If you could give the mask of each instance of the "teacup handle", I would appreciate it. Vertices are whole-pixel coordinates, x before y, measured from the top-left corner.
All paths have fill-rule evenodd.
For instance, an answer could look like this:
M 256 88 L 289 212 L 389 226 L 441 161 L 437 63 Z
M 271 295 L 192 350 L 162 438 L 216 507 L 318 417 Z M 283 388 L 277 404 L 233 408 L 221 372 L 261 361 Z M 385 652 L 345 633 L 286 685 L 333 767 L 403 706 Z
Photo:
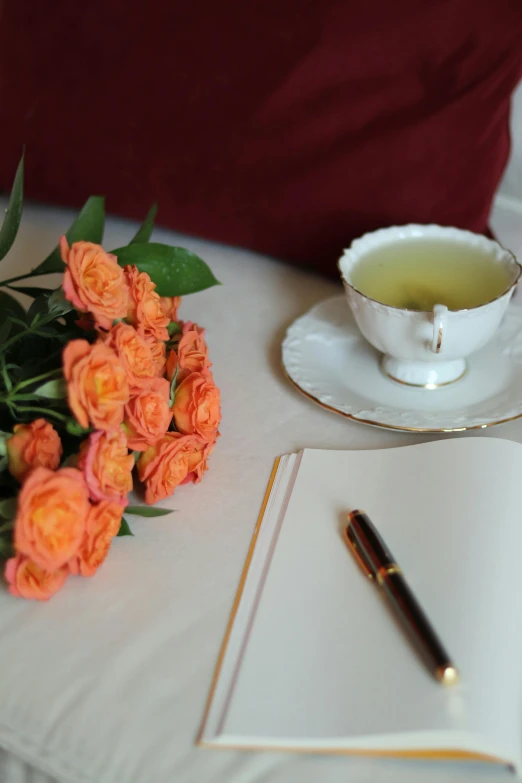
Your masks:
M 431 348 L 433 353 L 440 353 L 442 345 L 443 333 L 447 320 L 448 309 L 445 305 L 437 304 L 433 307 L 433 336 Z

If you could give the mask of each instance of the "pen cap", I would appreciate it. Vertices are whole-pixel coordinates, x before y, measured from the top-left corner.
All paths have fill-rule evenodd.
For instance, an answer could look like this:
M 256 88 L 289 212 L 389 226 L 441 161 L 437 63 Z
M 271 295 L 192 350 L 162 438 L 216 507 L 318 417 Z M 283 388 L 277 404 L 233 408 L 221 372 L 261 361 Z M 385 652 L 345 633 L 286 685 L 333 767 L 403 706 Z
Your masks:
M 363 511 L 355 510 L 349 513 L 349 526 L 356 541 L 357 547 L 368 567 L 372 571 L 374 575 L 382 568 L 394 563 L 394 558 L 368 517 Z

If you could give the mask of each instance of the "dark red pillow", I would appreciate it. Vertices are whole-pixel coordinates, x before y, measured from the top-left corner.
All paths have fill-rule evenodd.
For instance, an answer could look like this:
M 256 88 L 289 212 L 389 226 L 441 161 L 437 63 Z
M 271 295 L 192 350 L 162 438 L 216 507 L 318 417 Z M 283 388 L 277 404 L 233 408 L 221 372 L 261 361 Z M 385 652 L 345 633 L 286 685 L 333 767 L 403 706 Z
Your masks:
M 41 4 L 30 0 L 3 0 L 0 28 L 0 103 L 2 135 L 0 185 L 9 187 L 23 143 L 27 148 L 27 194 L 36 199 L 77 207 L 91 193 L 105 193 L 110 212 L 140 219 L 155 198 L 159 201 L 159 223 L 189 233 L 243 246 L 334 273 L 336 258 L 354 236 L 383 225 L 415 221 L 438 222 L 485 232 L 492 199 L 509 152 L 508 120 L 510 95 L 522 73 L 522 2 L 518 0 L 366 0 L 362 2 L 323 0 L 205 0 L 92 0 L 84 4 L 61 0 Z

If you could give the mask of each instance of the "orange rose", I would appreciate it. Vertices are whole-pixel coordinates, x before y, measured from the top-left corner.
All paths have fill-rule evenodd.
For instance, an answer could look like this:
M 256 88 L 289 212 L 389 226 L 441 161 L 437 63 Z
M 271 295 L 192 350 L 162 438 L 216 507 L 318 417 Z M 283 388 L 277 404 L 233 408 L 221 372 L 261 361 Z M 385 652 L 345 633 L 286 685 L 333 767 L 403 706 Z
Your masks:
M 14 530 L 14 545 L 18 553 L 25 555 L 43 570 L 52 572 L 62 567 L 77 551 L 83 536 L 89 505 L 89 497 L 87 485 L 81 472 L 75 468 L 63 468 L 55 472 L 43 467 L 37 467 L 30 474 L 20 490 Z
M 63 352 L 63 367 L 66 381 L 69 407 L 81 426 L 87 428 L 90 422 L 96 429 L 109 430 L 117 427 L 123 422 L 124 408 L 129 399 L 129 388 L 125 370 L 112 349 L 100 342 L 91 345 L 85 340 L 80 339 L 69 342 Z
M 200 326 L 196 323 L 191 321 L 180 321 L 178 322 L 182 329 L 182 335 L 184 335 L 190 331 L 196 331 L 203 338 L 205 334 L 205 328 Z
M 18 424 L 13 427 L 13 436 L 6 441 L 9 472 L 21 483 L 34 467 L 42 466 L 54 470 L 58 467 L 63 451 L 59 435 L 50 423 L 41 418 L 27 424 Z
M 6 561 L 4 575 L 9 586 L 8 591 L 15 596 L 43 601 L 47 600 L 62 587 L 68 575 L 68 567 L 62 567 L 52 572 L 42 569 L 29 559 L 23 556 L 19 555 Z
M 139 334 L 133 326 L 123 323 L 118 323 L 111 331 L 108 340 L 104 343 L 115 350 L 122 365 L 125 369 L 131 394 L 150 387 L 153 378 L 157 377 L 158 366 L 153 355 L 150 344 Z
M 128 265 L 124 269 L 124 275 L 130 291 L 130 303 L 126 319 L 135 326 L 141 334 L 152 334 L 156 339 L 167 340 L 168 336 L 167 326 L 170 320 L 163 312 L 159 295 L 155 291 L 155 285 L 147 273 L 140 273 L 136 267 Z
M 91 313 L 97 325 L 103 329 L 109 329 L 115 319 L 124 318 L 127 314 L 129 298 L 129 289 L 124 277 L 122 268 L 118 265 L 116 257 L 104 251 L 100 245 L 89 242 L 76 242 L 69 248 L 66 236 L 61 236 L 60 241 L 60 248 L 62 259 L 67 266 L 63 281 L 63 290 L 66 297 L 78 311 Z
M 187 450 L 189 438 L 176 432 L 168 432 L 159 442 L 148 449 L 142 454 L 137 463 L 138 475 L 141 482 L 145 483 L 145 502 L 151 505 L 171 495 L 175 489 L 187 477 L 189 456 Z
M 183 483 L 191 481 L 194 483 L 199 483 L 208 468 L 207 460 L 215 445 L 220 433 L 216 433 L 209 443 L 196 435 L 185 437 L 193 439 L 189 442 L 188 450 L 188 474 Z
M 161 377 L 165 374 L 166 360 L 166 343 L 162 340 L 158 340 L 151 334 L 146 334 L 145 339 L 151 350 L 156 369 L 156 376 Z
M 178 310 L 181 303 L 181 296 L 175 296 L 173 297 L 160 297 L 160 301 L 162 310 L 164 315 L 168 317 L 169 321 L 177 321 L 178 317 Z
M 118 534 L 121 523 L 123 510 L 121 505 L 108 501 L 104 501 L 91 506 L 89 511 L 83 540 L 76 556 L 69 561 L 69 569 L 72 574 L 86 576 L 93 575 L 106 558 L 113 538 Z
M 196 372 L 206 375 L 210 375 L 210 368 L 212 365 L 208 357 L 208 349 L 203 334 L 203 330 L 199 331 L 194 329 L 185 331 L 178 344 L 176 351 L 171 350 L 166 365 L 167 376 L 171 381 L 177 371 L 177 383 L 179 383 L 191 373 Z
M 99 431 L 92 433 L 87 440 L 82 443 L 78 466 L 83 472 L 91 497 L 95 501 L 108 500 L 116 502 L 124 507 L 127 503 L 127 495 L 132 489 L 132 470 L 134 466 L 134 456 L 128 452 L 127 436 L 120 428 L 110 433 Z
M 131 398 L 125 409 L 124 425 L 127 433 L 129 448 L 140 451 L 144 451 L 163 437 L 168 429 L 172 418 L 172 412 L 169 406 L 170 390 L 170 385 L 167 379 L 157 378 L 153 382 L 150 390 L 142 392 Z
M 184 434 L 190 434 L 194 433 L 201 436 L 205 441 L 211 441 L 215 435 L 221 419 L 220 402 L 220 392 L 211 377 L 198 372 L 194 372 L 184 379 L 176 389 L 173 410 L 174 421 L 177 429 Z

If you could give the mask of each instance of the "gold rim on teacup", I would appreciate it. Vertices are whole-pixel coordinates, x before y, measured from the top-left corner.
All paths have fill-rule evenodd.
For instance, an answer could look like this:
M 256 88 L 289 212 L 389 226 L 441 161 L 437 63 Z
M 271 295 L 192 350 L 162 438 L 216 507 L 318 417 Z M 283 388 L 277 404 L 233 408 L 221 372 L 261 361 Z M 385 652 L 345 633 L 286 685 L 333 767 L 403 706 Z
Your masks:
M 513 252 L 502 245 L 496 240 L 462 229 L 439 226 L 435 224 L 412 224 L 402 227 L 395 226 L 381 229 L 372 232 L 368 232 L 353 241 L 349 248 L 345 249 L 337 264 L 343 285 L 350 288 L 366 299 L 377 304 L 394 309 L 409 312 L 420 312 L 431 313 L 425 310 L 420 311 L 409 308 L 388 305 L 363 293 L 345 278 L 342 270 L 341 264 L 347 253 L 351 252 L 361 243 L 371 237 L 375 237 L 382 232 L 383 234 L 396 229 L 439 229 L 441 238 L 451 239 L 453 232 L 458 232 L 462 237 L 467 236 L 482 239 L 498 248 L 511 259 L 518 268 L 518 272 L 515 279 L 505 290 L 495 297 L 471 308 L 463 308 L 454 312 L 465 312 L 480 308 L 502 297 L 517 285 L 522 274 L 522 265 Z M 397 239 L 421 239 L 426 236 L 427 233 L 415 233 L 398 235 Z

